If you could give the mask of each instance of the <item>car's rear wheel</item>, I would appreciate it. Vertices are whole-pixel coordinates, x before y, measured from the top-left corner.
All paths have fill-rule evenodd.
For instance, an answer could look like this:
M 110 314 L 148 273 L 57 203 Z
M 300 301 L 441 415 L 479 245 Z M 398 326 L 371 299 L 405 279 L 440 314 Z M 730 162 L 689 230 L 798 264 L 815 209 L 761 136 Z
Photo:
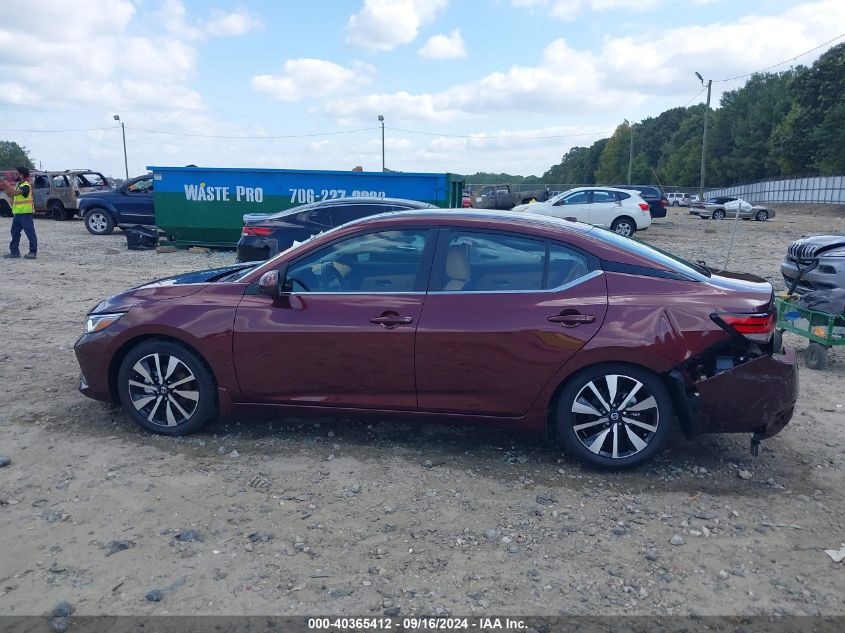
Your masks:
M 624 216 L 615 219 L 611 225 L 610 229 L 616 233 L 628 237 L 632 237 L 636 231 L 636 224 L 631 218 Z
M 680 204 L 677 200 L 672 202 L 672 206 L 680 206 Z
M 153 339 L 142 343 L 131 350 L 122 361 L 118 374 L 117 387 L 122 405 L 133 420 L 148 431 L 166 435 L 186 435 L 197 431 L 206 425 L 217 414 L 216 397 L 216 388 L 211 371 L 199 355 L 186 347 L 168 340 Z
M 636 466 L 653 458 L 666 442 L 674 416 L 671 397 L 659 377 L 644 369 L 622 364 L 606 364 L 592 367 L 577 374 L 567 382 L 559 398 L 556 413 L 557 434 L 568 452 L 583 462 L 604 469 L 622 469 Z
M 755 214 L 754 219 L 757 221 L 765 221 L 767 220 L 769 216 L 767 211 L 765 210 L 760 210 Z
M 725 218 L 725 212 L 720 209 L 716 209 L 712 214 L 712 219 L 717 220 L 721 220 Z
M 828 364 L 828 348 L 814 341 L 810 342 L 804 353 L 805 362 L 808 368 L 816 370 L 823 370 L 827 368 Z
M 92 209 L 85 214 L 85 224 L 86 228 L 91 234 L 98 235 L 108 235 L 112 233 L 115 227 L 115 223 L 110 214 L 100 209 Z

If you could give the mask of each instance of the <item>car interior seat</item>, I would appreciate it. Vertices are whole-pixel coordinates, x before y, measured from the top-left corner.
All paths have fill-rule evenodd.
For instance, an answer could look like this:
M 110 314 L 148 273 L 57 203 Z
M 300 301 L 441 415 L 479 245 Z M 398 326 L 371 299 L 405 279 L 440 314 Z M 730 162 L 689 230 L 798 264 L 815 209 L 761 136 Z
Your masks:
M 447 253 L 445 269 L 446 282 L 444 286 L 444 291 L 459 291 L 464 289 L 469 281 L 471 272 L 465 248 L 457 245 L 449 246 Z

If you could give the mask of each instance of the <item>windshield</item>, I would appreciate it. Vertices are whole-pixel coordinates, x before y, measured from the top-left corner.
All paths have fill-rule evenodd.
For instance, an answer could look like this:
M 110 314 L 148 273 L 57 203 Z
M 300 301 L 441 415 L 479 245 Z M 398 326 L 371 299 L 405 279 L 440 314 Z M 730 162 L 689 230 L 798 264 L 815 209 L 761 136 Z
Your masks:
M 704 265 L 690 262 L 673 254 L 643 243 L 635 239 L 624 237 L 614 232 L 599 228 L 594 228 L 589 235 L 623 249 L 634 253 L 686 276 L 699 281 L 704 277 L 711 277 L 711 271 Z

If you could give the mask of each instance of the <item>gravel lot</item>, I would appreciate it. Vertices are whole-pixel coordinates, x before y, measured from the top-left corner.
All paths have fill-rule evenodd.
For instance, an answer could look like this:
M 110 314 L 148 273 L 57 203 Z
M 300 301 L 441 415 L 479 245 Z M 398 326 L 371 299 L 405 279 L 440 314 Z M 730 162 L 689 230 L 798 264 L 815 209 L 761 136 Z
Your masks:
M 189 438 L 169 439 L 142 432 L 124 414 L 82 397 L 76 390 L 78 369 L 72 349 L 87 310 L 105 296 L 154 278 L 231 262 L 234 254 L 128 252 L 123 235 L 91 237 L 79 221 L 36 220 L 42 250 L 37 261 L 2 260 L 0 320 L 5 337 L 0 354 L 0 453 L 12 459 L 0 472 L 0 615 L 43 614 L 65 599 L 81 614 L 349 614 L 353 615 L 410 614 L 845 614 L 845 563 L 835 563 L 823 552 L 845 543 L 845 390 L 845 350 L 821 373 L 801 367 L 801 395 L 793 421 L 781 435 L 764 442 L 759 458 L 749 456 L 747 435 L 674 440 L 657 461 L 633 473 L 605 474 L 584 469 L 538 438 L 482 428 L 336 419 L 228 418 Z M 779 263 L 788 242 L 803 234 L 845 230 L 845 213 L 831 209 L 780 209 L 777 218 L 764 223 L 740 221 L 730 268 L 760 274 L 780 288 Z M 716 266 L 723 265 L 732 222 L 704 222 L 675 209 L 642 236 L 645 241 Z M 788 336 L 787 343 L 803 350 L 804 342 Z

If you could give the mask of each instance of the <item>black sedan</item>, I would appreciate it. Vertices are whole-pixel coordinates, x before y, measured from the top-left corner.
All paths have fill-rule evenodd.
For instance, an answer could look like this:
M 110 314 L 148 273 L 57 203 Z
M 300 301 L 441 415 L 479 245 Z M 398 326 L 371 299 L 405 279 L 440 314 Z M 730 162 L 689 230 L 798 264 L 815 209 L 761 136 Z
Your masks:
M 435 208 L 433 205 L 405 199 L 355 197 L 325 200 L 300 206 L 270 215 L 258 214 L 245 215 L 242 234 L 237 246 L 237 260 L 242 262 L 265 260 L 287 249 L 295 243 L 305 241 L 312 236 L 355 220 L 387 212 L 420 209 Z

